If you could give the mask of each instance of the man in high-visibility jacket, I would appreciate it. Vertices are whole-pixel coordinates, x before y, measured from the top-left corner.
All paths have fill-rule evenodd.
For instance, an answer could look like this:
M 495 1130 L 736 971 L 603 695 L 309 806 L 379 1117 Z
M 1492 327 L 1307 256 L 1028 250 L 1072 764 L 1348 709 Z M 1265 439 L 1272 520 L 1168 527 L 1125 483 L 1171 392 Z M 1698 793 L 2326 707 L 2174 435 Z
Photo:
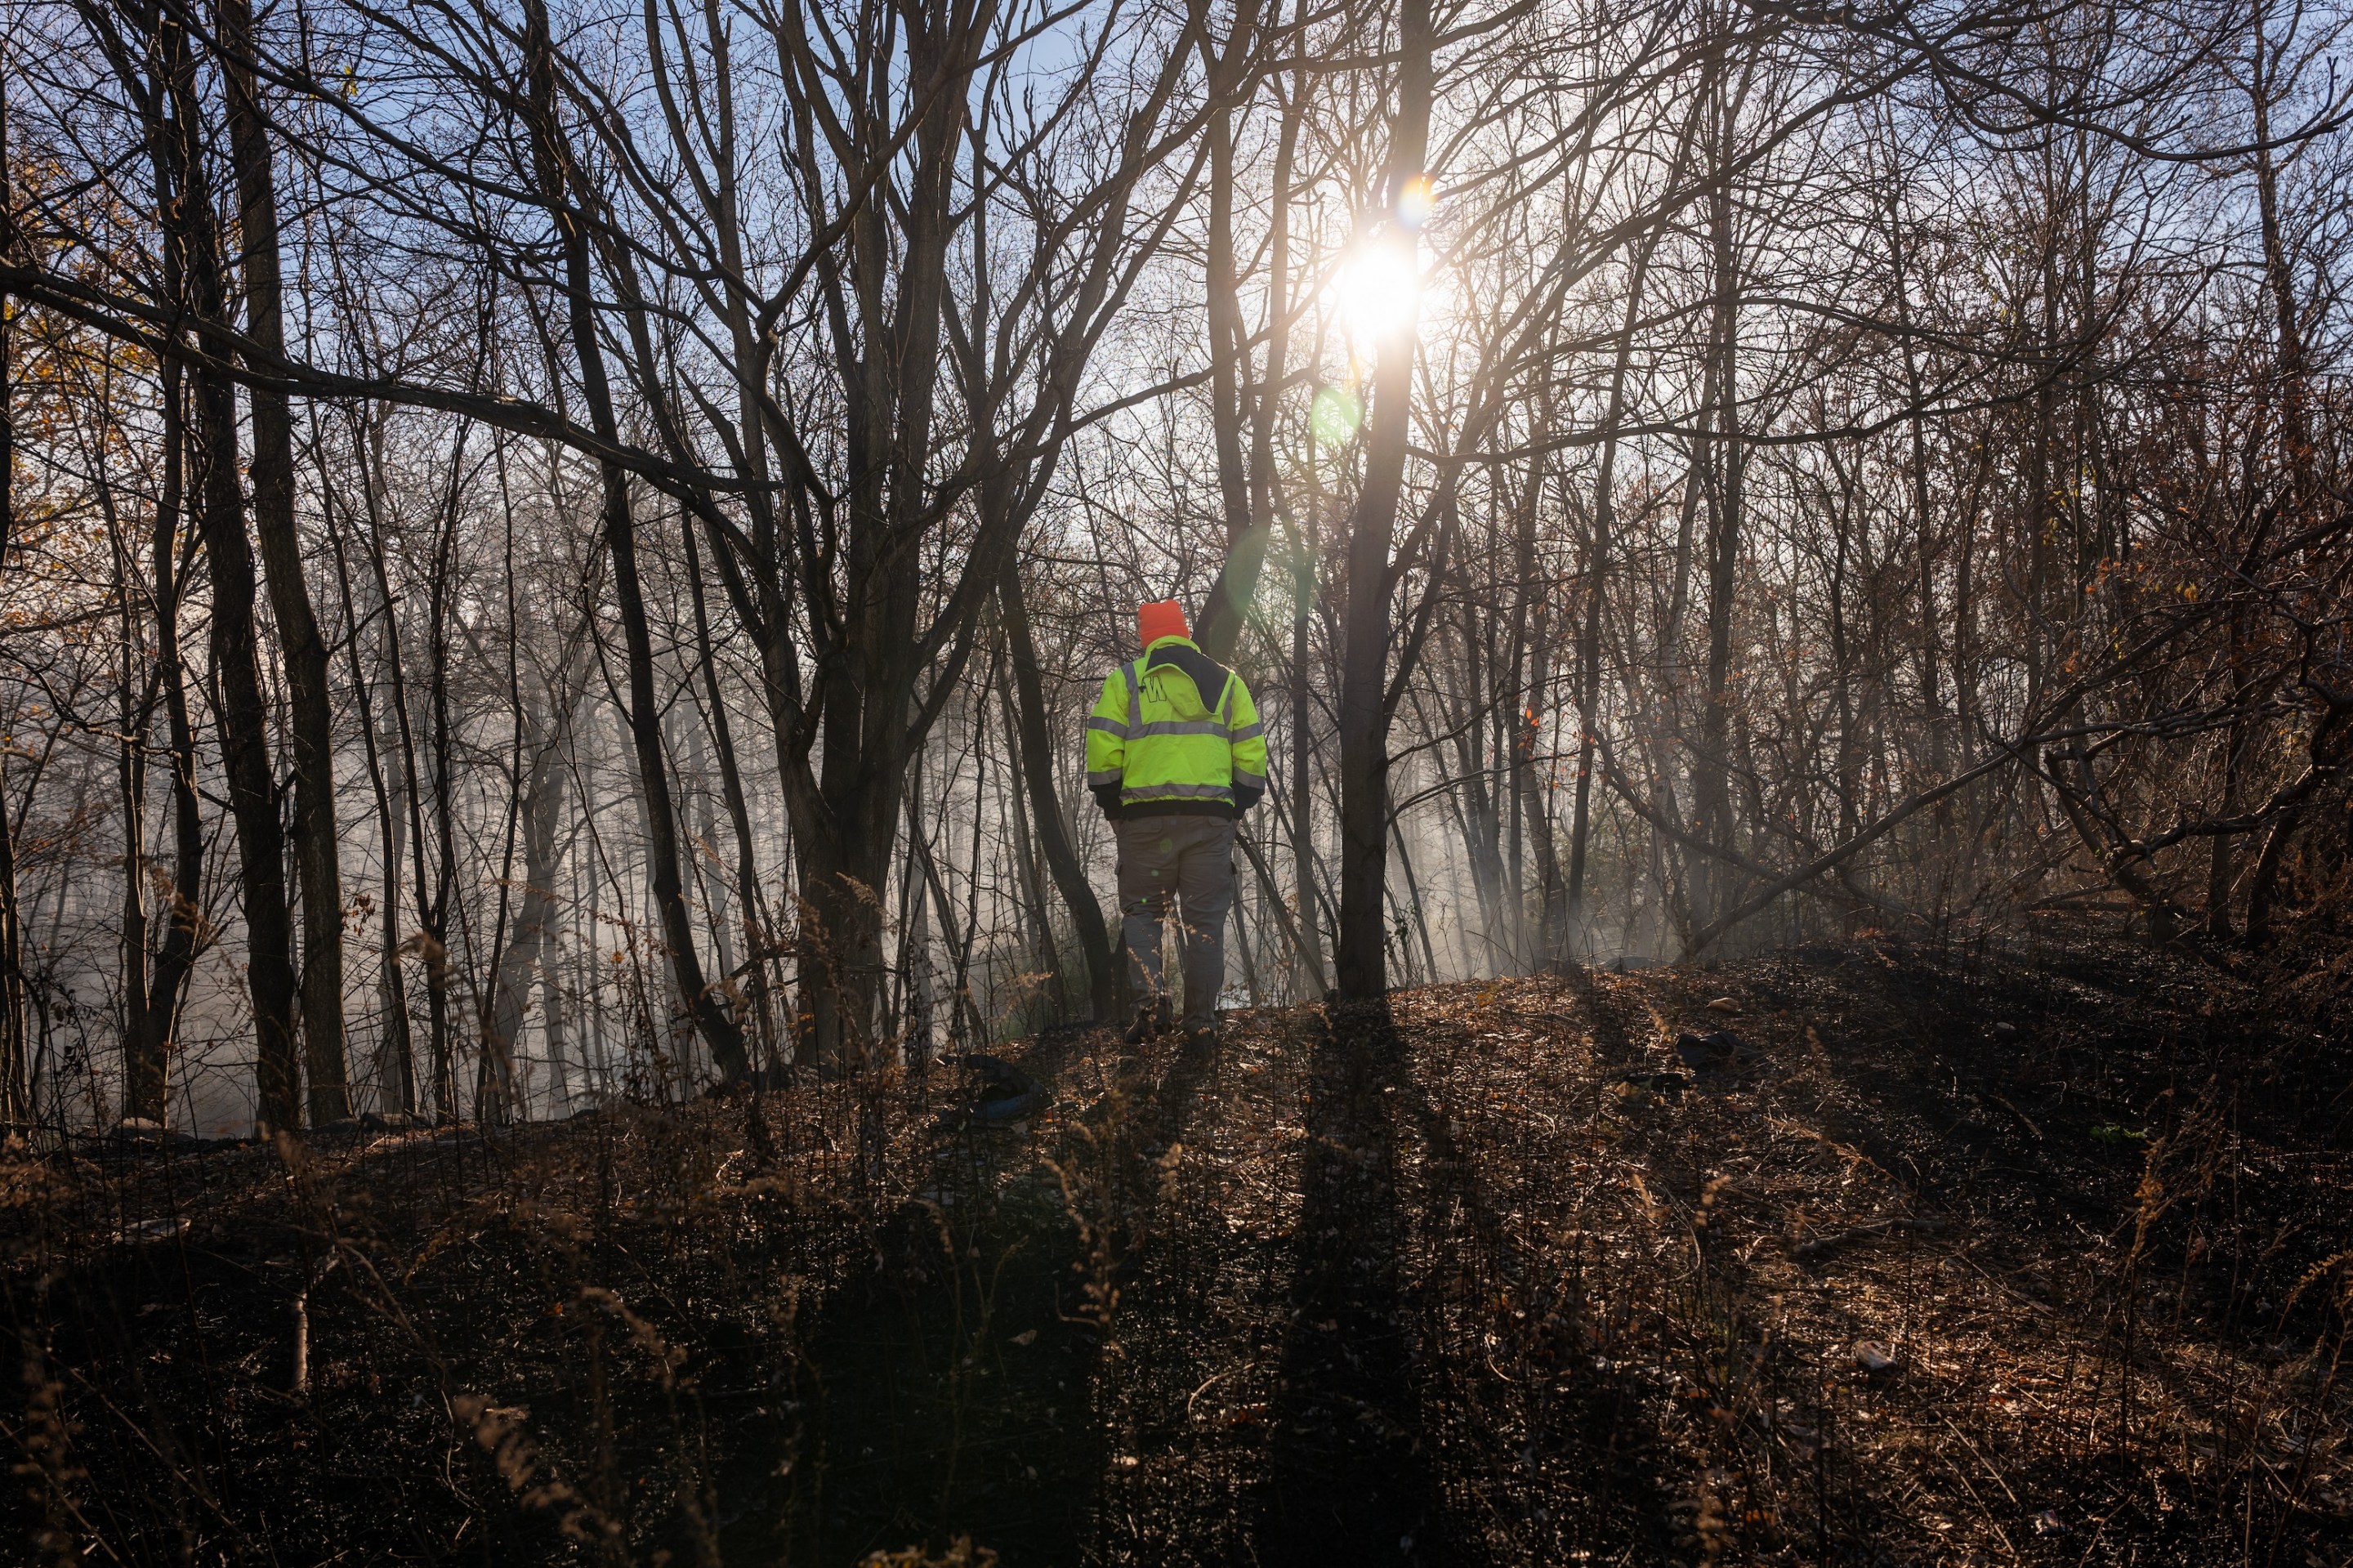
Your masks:
M 1214 1038 L 1217 1000 L 1225 981 L 1221 930 L 1233 897 L 1235 820 L 1265 791 L 1267 750 L 1262 726 L 1246 683 L 1191 642 L 1181 607 L 1174 600 L 1142 605 L 1137 615 L 1144 656 L 1111 671 L 1087 724 L 1088 785 L 1115 828 L 1118 848 L 1117 883 L 1131 979 L 1142 1006 L 1126 1037 L 1132 1044 L 1169 1027 L 1171 1010 L 1163 980 L 1162 924 L 1174 903 L 1181 907 L 1185 1032 L 1189 1042 Z

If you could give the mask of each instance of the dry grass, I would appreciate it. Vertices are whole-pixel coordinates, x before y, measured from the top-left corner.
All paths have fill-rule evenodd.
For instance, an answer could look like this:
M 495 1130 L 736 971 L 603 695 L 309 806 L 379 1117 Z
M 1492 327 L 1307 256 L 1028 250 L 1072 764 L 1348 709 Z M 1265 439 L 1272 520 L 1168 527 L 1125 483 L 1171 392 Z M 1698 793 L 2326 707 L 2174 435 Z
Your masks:
M 92 1151 L 16 1160 L 1 1171 L 6 1298 L 26 1378 L 6 1427 L 24 1484 L 14 1526 L 57 1560 L 856 1562 L 874 1552 L 1021 1563 L 2345 1563 L 2353 1473 L 2337 1373 L 2348 1320 L 2345 1070 L 2327 985 L 2295 989 L 2079 935 L 1956 955 L 1871 939 L 1724 967 L 1493 982 L 1397 995 L 1386 1008 L 1244 1014 L 1214 1053 L 1124 1052 L 1101 1034 L 1041 1039 L 1025 1060 L 1056 1092 L 1052 1109 L 1013 1129 L 969 1124 L 948 1075 L 810 1086 L 751 1102 L 615 1109 L 564 1127 L 414 1134 L 300 1150 Z M 1725 1070 L 1685 1074 L 1675 1034 L 1729 1026 L 1748 1048 Z

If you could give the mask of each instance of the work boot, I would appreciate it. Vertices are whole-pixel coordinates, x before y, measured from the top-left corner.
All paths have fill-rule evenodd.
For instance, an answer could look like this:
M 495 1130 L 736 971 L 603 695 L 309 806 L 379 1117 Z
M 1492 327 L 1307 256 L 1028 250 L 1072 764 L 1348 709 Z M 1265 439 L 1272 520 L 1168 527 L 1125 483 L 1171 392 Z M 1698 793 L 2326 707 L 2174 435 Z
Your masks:
M 1219 1030 L 1216 1023 L 1188 1025 L 1184 1033 L 1183 1048 L 1187 1054 L 1206 1052 L 1214 1048 L 1219 1039 Z
M 1168 1032 L 1172 1023 L 1172 1010 L 1170 999 L 1166 995 L 1146 1001 L 1139 1010 L 1137 1016 L 1123 1037 L 1129 1045 L 1140 1045 L 1156 1035 Z

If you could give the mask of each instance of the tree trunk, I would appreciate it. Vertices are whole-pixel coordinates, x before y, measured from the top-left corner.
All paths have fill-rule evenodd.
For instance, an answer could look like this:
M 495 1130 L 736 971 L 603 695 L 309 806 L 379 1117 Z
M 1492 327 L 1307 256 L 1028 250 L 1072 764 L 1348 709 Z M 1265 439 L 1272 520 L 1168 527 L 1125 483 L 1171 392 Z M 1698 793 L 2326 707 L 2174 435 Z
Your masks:
M 564 761 L 569 740 L 565 694 L 557 693 L 531 726 L 529 767 L 520 814 L 524 862 L 522 898 L 515 907 L 498 970 L 490 1022 L 496 1044 L 509 1064 L 513 1059 L 533 976 L 546 965 L 556 917 L 557 831 L 567 790 L 567 770 Z
M 1695 824 L 1704 837 L 1721 847 L 1733 848 L 1729 739 L 1732 623 L 1742 526 L 1744 452 L 1741 445 L 1736 371 L 1740 288 L 1729 171 L 1734 158 L 1734 114 L 1719 69 L 1713 154 L 1716 177 L 1709 197 L 1708 225 L 1714 284 L 1711 348 L 1716 361 L 1715 470 L 1707 493 L 1707 646 L 1704 694 L 1694 792 Z M 1710 859 L 1702 860 L 1694 918 L 1703 928 L 1716 923 L 1734 900 L 1732 868 Z
M 1250 360 L 1240 305 L 1240 281 L 1234 238 L 1236 109 L 1229 106 L 1212 117 L 1208 127 L 1209 196 L 1205 298 L 1210 356 L 1212 434 L 1227 532 L 1227 556 L 1197 620 L 1196 641 L 1211 658 L 1230 662 L 1257 588 L 1273 524 L 1266 499 L 1271 456 L 1261 443 L 1244 463 L 1244 432 L 1253 399 L 1246 387 Z M 1274 233 L 1268 304 L 1271 341 L 1267 371 L 1258 387 L 1256 432 L 1265 432 L 1282 371 L 1287 252 L 1286 187 L 1296 127 L 1286 122 L 1274 175 Z M 1210 93 L 1232 101 L 1254 66 L 1258 0 L 1237 0 L 1223 51 L 1212 54 L 1205 38 L 1202 47 Z
M 30 1113 L 22 980 L 20 966 L 21 948 L 12 825 L 6 819 L 5 795 L 0 795 L 0 1121 L 15 1124 L 28 1121 Z M 0 293 L 0 574 L 6 573 L 15 539 L 14 479 L 15 440 L 12 375 L 15 322 L 14 302 Z M 0 171 L 10 171 L 6 86 L 7 72 L 0 69 Z M 0 207 L 0 260 L 15 261 L 16 249 L 14 217 Z
M 254 527 L 285 666 L 290 712 L 290 750 L 296 788 L 292 830 L 303 916 L 301 1003 L 309 1115 L 315 1125 L 350 1116 L 343 1005 L 343 913 L 335 812 L 329 659 L 306 586 L 295 514 L 291 429 L 288 399 L 282 392 L 257 386 L 249 393 L 253 452 L 250 471 Z M 249 0 L 219 0 L 220 47 L 227 88 L 230 137 L 239 200 L 242 279 L 248 335 L 263 355 L 274 359 L 284 355 L 281 268 L 272 153 L 252 68 L 255 46 Z
M 1012 816 L 1010 835 L 1018 869 L 1017 894 L 1028 912 L 1035 953 L 1041 970 L 1052 982 L 1052 1005 L 1056 1022 L 1068 1022 L 1070 987 L 1064 975 L 1039 870 L 1039 853 L 1032 839 L 1032 825 L 1037 814 L 1028 788 L 1029 748 L 1020 738 L 1020 724 L 1002 657 L 991 673 L 999 704 L 1001 721 L 1015 747 L 1018 766 L 1009 770 L 1008 789 Z M 1107 1019 L 1116 1015 L 1103 1012 L 1098 1016 Z
M 168 907 L 163 938 L 146 967 L 146 991 L 126 1067 L 125 1114 L 159 1121 L 167 1120 L 169 1049 L 182 995 L 198 954 L 204 844 L 201 806 L 195 786 L 195 746 L 180 644 L 179 518 L 185 503 L 185 418 L 179 369 L 168 362 L 162 367 L 164 472 L 150 548 L 157 668 L 167 729 L 174 840 L 173 873 L 160 891 Z
M 2248 943 L 2259 945 L 2269 940 L 2273 934 L 2273 918 L 2280 876 L 2289 843 L 2303 821 L 2304 808 L 2300 803 L 2284 810 L 2268 830 L 2249 876 L 2244 932 Z
M 5 753 L 0 753 L 0 1118 L 15 1126 L 30 1122 L 32 1111 L 29 1040 L 25 1022 L 26 993 L 22 965 L 22 927 L 15 851 L 16 821 L 8 810 Z
M 256 1035 L 259 1130 L 291 1132 L 301 1127 L 301 1067 L 296 1039 L 298 985 L 291 953 L 291 924 L 284 880 L 285 848 L 268 747 L 268 709 L 260 683 L 254 612 L 256 577 L 238 476 L 238 436 L 234 386 L 218 373 L 200 368 L 192 376 L 200 466 L 198 514 L 212 590 L 210 641 L 223 765 L 238 844 L 248 957 L 247 980 Z M 200 318 L 227 325 L 227 296 L 210 192 L 201 160 L 201 126 L 194 61 L 179 25 L 166 18 L 162 31 L 174 110 L 171 124 L 153 129 L 167 140 L 175 198 L 164 216 L 167 230 L 182 250 L 190 305 Z
M 1547 962 L 1560 958 L 1572 904 L 1559 860 L 1549 784 L 1538 776 L 1535 752 L 1542 736 L 1541 718 L 1548 711 L 1554 631 L 1548 595 L 1528 603 L 1536 591 L 1535 519 L 1542 503 L 1544 478 L 1541 464 L 1532 474 L 1520 509 L 1514 541 L 1515 574 L 1520 584 L 1519 620 L 1527 623 L 1515 629 L 1514 682 L 1517 685 L 1510 725 L 1510 766 L 1515 817 L 1535 858 L 1538 895 L 1535 953 L 1526 953 L 1523 920 L 1515 957 L 1523 962 L 1531 957 Z M 1515 916 L 1525 906 L 1521 872 L 1514 870 L 1512 896 Z M 1588 587 L 1597 597 L 1599 590 L 1598 575 Z
M 746 949 L 744 969 L 750 981 L 738 1011 L 748 1011 L 753 1018 L 764 1069 L 773 1066 L 776 1050 L 767 986 L 767 951 L 771 945 L 747 799 L 733 743 L 733 730 L 716 666 L 699 550 L 692 521 L 681 518 L 684 559 L 694 620 L 697 662 L 712 715 L 712 726 L 723 798 L 736 845 L 736 891 Z M 723 972 L 722 984 L 732 984 L 732 976 Z M 723 947 L 723 970 L 728 969 Z
M 416 1108 L 413 1052 L 401 969 L 399 922 L 403 823 L 387 781 L 383 743 L 379 739 L 375 705 L 362 660 L 358 630 L 362 624 L 341 532 L 330 527 L 330 543 L 345 626 L 353 629 L 344 645 L 368 776 L 375 805 L 382 871 L 383 905 L 380 910 L 380 973 L 383 1015 L 375 1055 L 377 1107 L 413 1115 Z M 367 526 L 372 540 L 382 526 L 377 496 L 377 471 L 369 444 L 380 438 L 380 419 L 358 437 L 356 456 L 362 466 L 362 488 L 368 508 Z M 397 630 L 391 603 L 381 603 L 388 662 L 397 660 Z
M 1317 992 L 1330 990 L 1318 916 L 1314 841 L 1314 749 L 1310 663 L 1312 611 L 1317 587 L 1314 550 L 1304 535 L 1293 535 L 1293 606 L 1290 704 L 1293 861 L 1299 947 L 1309 981 Z
M 414 1060 L 401 960 L 413 943 L 400 934 L 398 914 L 403 833 L 416 888 L 420 928 L 413 946 L 420 949 L 427 970 L 427 1047 L 437 1114 L 452 1114 L 444 1093 L 448 1065 L 445 997 L 437 963 L 438 915 L 427 878 L 422 789 L 415 724 L 392 589 L 381 505 L 383 430 L 380 424 L 371 429 L 365 458 L 368 466 L 364 491 L 371 512 L 367 557 L 384 615 L 384 661 L 389 683 L 398 767 L 385 807 L 391 821 L 385 863 L 386 899 L 384 935 L 389 1007 L 397 1007 L 398 1048 L 403 1052 L 408 1098 L 400 1109 L 417 1112 Z M 438 670 L 442 647 L 439 615 L 442 575 L 438 550 L 430 591 L 432 662 Z M 454 498 L 462 469 L 468 427 L 461 423 L 451 445 L 449 492 Z
M 1390 637 L 1389 544 L 1402 487 L 1411 425 L 1411 370 L 1416 355 L 1418 313 L 1409 310 L 1408 323 L 1378 350 L 1368 417 L 1366 472 L 1351 522 L 1345 641 L 1340 711 L 1342 895 L 1336 960 L 1338 988 L 1349 998 L 1376 998 L 1387 991 L 1384 910 L 1388 818 L 1386 692 Z M 1413 244 L 1399 210 L 1406 185 L 1422 173 L 1430 112 L 1433 40 L 1429 0 L 1405 0 L 1399 25 L 1398 101 L 1391 131 L 1387 191 L 1390 243 Z
M 1117 1018 L 1121 978 L 1103 911 L 1065 825 L 1053 769 L 1053 749 L 1042 689 L 1041 673 L 1017 562 L 1008 556 L 1001 574 L 998 591 L 1000 613 L 1006 629 L 1016 696 L 1017 740 L 1037 839 L 1059 893 L 1070 910 L 1089 975 L 1089 997 L 1096 1021 Z
M 1614 355 L 1596 487 L 1591 545 L 1588 561 L 1586 602 L 1577 643 L 1577 708 L 1580 730 L 1563 922 L 1587 927 L 1584 894 L 1589 844 L 1592 774 L 1598 738 L 1601 637 L 1610 553 L 1614 541 L 1616 467 L 1624 415 L 1625 389 L 1650 263 L 1656 246 L 1656 237 L 1647 237 L 1637 253 L 1629 281 L 1627 301 Z M 1552 953 L 1562 932 L 1548 933 L 1546 951 Z M 1684 162 L 1679 150 L 1674 171 L 1679 178 Z
M 2283 399 L 2281 435 L 2291 489 L 2292 517 L 2299 517 L 2313 491 L 2315 452 L 2307 407 L 2306 365 L 2294 272 L 2282 229 L 2275 153 L 2271 145 L 2272 69 L 2274 63 L 2267 37 L 2267 7 L 2255 13 L 2255 45 L 2249 89 L 2253 114 L 2257 196 L 2265 280 L 2274 316 L 2274 364 Z
M 651 642 L 638 567 L 628 474 L 617 461 L 602 461 L 602 532 L 625 640 L 628 722 L 648 819 L 649 881 L 679 993 L 723 1075 L 739 1080 L 749 1068 L 743 1032 L 703 978 L 681 875 L 675 814 L 663 756 Z M 525 46 L 533 124 L 533 159 L 542 199 L 559 233 L 571 339 L 595 430 L 607 445 L 620 445 L 619 429 L 597 334 L 587 234 L 570 199 L 571 172 L 556 114 L 554 74 L 544 0 L 524 0 Z
M 450 927 L 456 875 L 456 837 L 449 687 L 450 662 L 449 630 L 459 481 L 463 468 L 454 464 L 428 589 L 430 654 L 428 699 L 431 710 L 430 754 L 435 858 L 428 889 L 424 861 L 425 839 L 421 825 L 417 837 L 420 928 L 417 943 L 427 982 L 429 1041 L 437 1119 L 446 1124 L 458 1120 L 463 1112 L 456 1065 L 457 1047 L 449 1004 L 453 970 Z

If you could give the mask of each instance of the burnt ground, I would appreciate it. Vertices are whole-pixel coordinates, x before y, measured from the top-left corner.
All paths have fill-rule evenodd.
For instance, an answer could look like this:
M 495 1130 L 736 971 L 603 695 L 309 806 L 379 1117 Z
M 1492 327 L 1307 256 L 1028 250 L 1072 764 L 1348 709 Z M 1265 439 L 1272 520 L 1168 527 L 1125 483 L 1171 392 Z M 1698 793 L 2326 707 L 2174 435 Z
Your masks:
M 11 1539 L 55 1561 L 858 1563 L 871 1554 L 1028 1563 L 2343 1563 L 2353 1560 L 2353 1462 L 2338 1368 L 2353 1300 L 2348 1038 L 2327 968 L 2260 974 L 2052 924 L 2041 934 L 1935 950 L 1875 938 L 1706 968 L 1569 974 L 1398 993 L 1383 1005 L 1240 1014 L 1214 1050 L 1124 1049 L 1101 1032 L 1053 1033 L 1013 1054 L 1051 1090 L 1051 1107 L 1004 1128 L 966 1116 L 959 1074 L 884 1075 L 694 1107 L 620 1107 L 558 1127 L 430 1131 L 199 1153 L 93 1145 L 16 1159 L 0 1173 L 6 1313 L 25 1373 L 0 1422 L 19 1467 Z M 1675 1040 L 1726 1030 L 1694 1069 Z

